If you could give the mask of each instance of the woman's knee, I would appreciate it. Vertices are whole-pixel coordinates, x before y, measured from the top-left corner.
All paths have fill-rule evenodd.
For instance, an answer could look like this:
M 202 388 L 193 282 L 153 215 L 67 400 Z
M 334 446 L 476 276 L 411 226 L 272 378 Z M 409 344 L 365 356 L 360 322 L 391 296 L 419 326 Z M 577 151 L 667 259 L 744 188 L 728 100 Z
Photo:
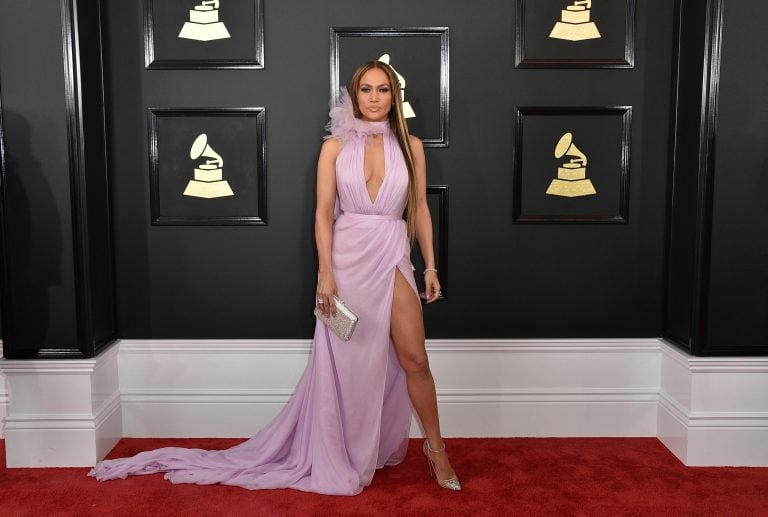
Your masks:
M 408 353 L 400 355 L 400 363 L 403 369 L 409 375 L 424 376 L 428 376 L 430 372 L 428 357 L 426 352 L 418 352 L 416 353 Z

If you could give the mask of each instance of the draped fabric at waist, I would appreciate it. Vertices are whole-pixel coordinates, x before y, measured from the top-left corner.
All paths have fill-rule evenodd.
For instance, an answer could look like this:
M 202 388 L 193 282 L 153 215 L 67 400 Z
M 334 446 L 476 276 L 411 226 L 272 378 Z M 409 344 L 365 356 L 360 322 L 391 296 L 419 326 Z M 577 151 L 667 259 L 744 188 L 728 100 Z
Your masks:
M 407 223 L 397 212 L 386 214 L 366 214 L 351 212 L 343 212 L 333 225 L 332 254 L 332 261 L 340 296 L 347 302 L 352 302 L 359 291 L 366 298 L 374 287 L 373 283 L 380 282 L 376 289 L 391 290 L 392 269 L 403 260 L 409 260 L 410 252 L 410 245 L 407 234 Z M 358 303 L 366 303 L 364 298 Z
M 397 214 L 366 214 L 347 212 L 346 211 L 341 213 L 339 219 L 343 218 L 347 218 L 359 220 L 403 220 L 402 216 Z

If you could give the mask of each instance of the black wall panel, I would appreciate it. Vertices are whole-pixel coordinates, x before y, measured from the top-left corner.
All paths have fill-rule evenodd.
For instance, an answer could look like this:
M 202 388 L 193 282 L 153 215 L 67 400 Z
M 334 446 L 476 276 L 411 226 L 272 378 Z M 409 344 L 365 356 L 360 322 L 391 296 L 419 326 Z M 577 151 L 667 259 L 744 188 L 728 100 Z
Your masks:
M 99 0 L 49 0 L 33 5 L 9 1 L 0 4 L 0 78 L 3 88 L 3 183 L 2 228 L 3 246 L 2 279 L 4 334 L 3 355 L 9 358 L 73 358 L 92 357 L 115 338 L 112 260 L 104 114 Z
M 665 0 L 638 0 L 635 69 L 514 69 L 515 2 L 495 0 L 478 4 L 457 0 L 393 1 L 372 11 L 369 4 L 348 0 L 331 3 L 306 1 L 265 2 L 265 68 L 261 70 L 144 70 L 141 2 L 105 2 L 107 101 L 119 335 L 130 338 L 307 338 L 315 322 L 311 315 L 316 270 L 313 242 L 314 178 L 315 163 L 327 114 L 330 27 L 450 27 L 450 147 L 427 149 L 429 184 L 450 185 L 451 207 L 448 223 L 451 297 L 425 309 L 428 335 L 433 338 L 646 337 L 660 335 L 664 305 L 665 229 L 674 17 L 672 3 Z M 265 106 L 267 113 L 269 225 L 258 227 L 158 227 L 150 224 L 147 130 L 147 107 L 235 107 Z M 515 106 L 633 106 L 629 224 L 618 225 L 523 225 L 513 223 L 512 167 Z
M 702 259 L 701 228 L 697 228 L 699 217 L 699 193 L 700 169 L 706 167 L 706 160 L 701 158 L 701 140 L 705 139 L 706 123 L 702 116 L 704 80 L 709 78 L 705 75 L 705 40 L 707 32 L 707 3 L 696 0 L 681 0 L 676 3 L 676 21 L 677 28 L 675 86 L 675 111 L 670 186 L 667 300 L 663 334 L 673 339 L 680 346 L 691 352 L 693 347 L 693 332 L 698 333 L 701 272 L 700 263 Z
M 111 240 L 110 205 L 106 149 L 106 125 L 104 107 L 104 87 L 102 69 L 101 0 L 63 0 L 65 18 L 65 59 L 71 73 L 66 86 L 69 123 L 70 155 L 70 174 L 73 187 L 73 206 L 76 223 L 74 230 L 79 328 L 81 347 L 88 356 L 114 339 L 116 330 L 114 303 Z
M 768 125 L 768 98 L 765 93 L 768 82 L 768 61 L 760 57 L 765 44 L 765 28 L 768 24 L 768 13 L 746 0 L 729 0 L 724 4 L 720 72 L 720 98 L 718 111 L 712 220 L 711 253 L 707 315 L 707 351 L 725 353 L 764 353 L 768 348 L 768 227 L 768 153 L 766 149 L 766 129 Z
M 764 201 L 768 188 L 764 175 L 768 159 L 764 147 L 767 105 L 764 95 L 768 69 L 762 61 L 753 59 L 755 49 L 762 45 L 762 29 L 766 20 L 752 2 L 735 0 L 678 0 L 677 6 L 680 22 L 676 79 L 676 110 L 672 167 L 672 186 L 670 215 L 667 308 L 663 335 L 688 352 L 696 356 L 765 355 L 768 351 L 768 248 L 763 237 L 768 229 L 768 212 Z
M 66 274 L 74 268 L 66 109 L 64 101 L 64 71 L 62 53 L 62 14 L 59 0 L 39 0 L 33 8 L 26 2 L 2 1 L 0 20 L 0 82 L 2 88 L 4 139 L 5 146 L 4 207 L 5 242 L 3 247 L 6 271 L 12 271 L 4 279 L 4 341 L 13 344 L 20 355 L 35 355 L 38 349 L 55 348 L 77 340 L 75 286 L 74 276 Z

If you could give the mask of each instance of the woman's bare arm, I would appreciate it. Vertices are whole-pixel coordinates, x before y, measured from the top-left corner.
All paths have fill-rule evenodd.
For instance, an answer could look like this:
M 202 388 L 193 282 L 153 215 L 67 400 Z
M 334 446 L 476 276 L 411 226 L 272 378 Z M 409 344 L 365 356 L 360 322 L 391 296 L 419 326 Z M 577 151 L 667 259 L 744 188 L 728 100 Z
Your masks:
M 332 232 L 336 195 L 335 163 L 341 146 L 339 140 L 331 138 L 323 143 L 318 160 L 317 172 L 315 224 L 315 237 L 318 259 L 318 280 L 316 294 L 318 307 L 324 314 L 335 313 L 335 307 L 332 301 L 337 292 L 331 257 L 332 241 Z
M 434 255 L 432 222 L 426 198 L 426 163 L 423 145 L 420 139 L 410 135 L 410 140 L 414 161 L 417 192 L 417 208 L 415 234 L 427 270 L 436 268 Z M 436 272 L 429 271 L 424 274 L 426 289 L 424 296 L 428 304 L 440 298 L 440 284 Z

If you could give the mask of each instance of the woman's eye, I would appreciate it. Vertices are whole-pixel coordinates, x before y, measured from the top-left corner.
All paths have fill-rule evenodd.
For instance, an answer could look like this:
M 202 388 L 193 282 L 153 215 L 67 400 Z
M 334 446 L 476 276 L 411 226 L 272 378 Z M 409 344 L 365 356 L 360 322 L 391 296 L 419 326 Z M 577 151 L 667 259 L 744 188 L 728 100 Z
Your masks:
M 389 92 L 389 88 L 387 87 L 383 88 L 382 87 L 379 91 L 382 93 L 386 93 Z
M 372 90 L 371 89 L 367 87 L 363 87 L 359 90 L 364 93 L 368 93 Z

